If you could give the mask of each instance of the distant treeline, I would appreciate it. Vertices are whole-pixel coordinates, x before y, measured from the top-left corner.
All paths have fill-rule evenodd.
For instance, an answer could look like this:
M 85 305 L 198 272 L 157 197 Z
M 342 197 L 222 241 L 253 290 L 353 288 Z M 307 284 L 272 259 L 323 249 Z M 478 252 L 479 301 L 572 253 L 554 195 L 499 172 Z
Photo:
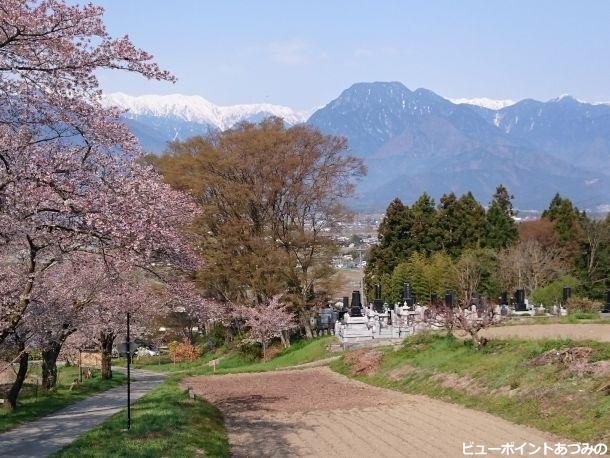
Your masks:
M 548 306 L 557 301 L 563 285 L 570 285 L 579 296 L 601 299 L 610 275 L 610 219 L 594 220 L 574 206 L 570 200 L 557 194 L 538 220 L 516 223 L 511 194 L 500 184 L 486 210 L 470 192 L 458 197 L 453 193 L 443 195 L 438 204 L 424 192 L 412 206 L 405 205 L 398 198 L 391 202 L 378 229 L 379 242 L 369 253 L 365 276 L 368 297 L 372 297 L 373 284 L 381 281 L 385 300 L 392 302 L 399 300 L 403 282 L 409 281 L 418 297 L 427 299 L 432 292 L 440 294 L 446 289 L 454 289 L 462 300 L 467 300 L 476 292 L 494 300 L 504 291 L 524 288 L 529 297 Z

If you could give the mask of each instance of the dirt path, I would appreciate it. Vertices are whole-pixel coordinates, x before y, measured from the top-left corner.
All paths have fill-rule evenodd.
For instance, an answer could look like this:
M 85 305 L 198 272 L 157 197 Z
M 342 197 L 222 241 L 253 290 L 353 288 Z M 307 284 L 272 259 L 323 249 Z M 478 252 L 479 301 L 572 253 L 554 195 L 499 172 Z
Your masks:
M 351 380 L 328 369 L 320 368 L 269 373 L 194 377 L 184 381 L 184 385 L 192 386 L 196 392 L 217 405 L 225 415 L 233 455 L 239 457 L 251 456 L 384 457 L 463 457 L 463 442 L 500 448 L 506 442 L 538 444 L 555 443 L 556 439 L 549 434 L 511 423 L 491 415 L 421 396 L 406 395 Z M 500 456 L 500 451 L 487 453 Z
M 591 339 L 599 341 L 610 342 L 610 323 L 606 324 L 541 324 L 505 326 L 491 328 L 484 331 L 482 334 L 487 337 L 516 337 L 529 339 L 548 338 L 567 338 L 577 340 Z

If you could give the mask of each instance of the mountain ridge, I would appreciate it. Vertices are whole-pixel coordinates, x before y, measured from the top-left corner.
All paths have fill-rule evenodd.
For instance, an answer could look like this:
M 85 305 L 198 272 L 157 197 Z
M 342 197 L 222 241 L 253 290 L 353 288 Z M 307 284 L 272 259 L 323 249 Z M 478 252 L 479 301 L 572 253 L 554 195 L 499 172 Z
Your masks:
M 241 104 L 225 106 L 217 105 L 201 96 L 197 95 L 170 94 L 166 95 L 157 95 L 153 94 L 137 96 L 133 96 L 118 92 L 108 94 L 103 97 L 103 105 L 108 106 L 116 106 L 127 111 L 126 116 L 133 118 L 141 116 L 164 117 L 171 117 L 194 123 L 207 124 L 223 130 L 231 127 L 240 121 L 259 116 L 263 114 L 281 117 L 290 125 L 306 121 L 311 113 L 307 111 L 297 111 L 285 106 L 266 103 L 250 104 Z
M 582 103 L 573 97 L 563 96 L 544 102 L 526 99 L 496 110 L 468 104 L 456 104 L 428 90 L 420 89 L 412 91 L 397 82 L 385 83 L 356 83 L 310 117 L 308 121 L 328 134 L 348 137 L 351 151 L 364 159 L 370 174 L 359 187 L 360 197 L 353 205 L 379 209 L 398 196 L 410 202 L 425 191 L 437 198 L 445 191 L 464 192 L 470 190 L 481 200 L 488 201 L 496 185 L 503 183 L 515 196 L 515 204 L 522 208 L 543 209 L 558 191 L 592 207 L 607 205 L 610 197 L 610 105 Z
M 257 122 L 270 115 L 282 117 L 288 126 L 306 121 L 325 133 L 347 137 L 351 152 L 365 160 L 370 173 L 358 186 L 359 198 L 351 203 L 357 208 L 383 209 L 396 195 L 409 202 L 425 191 L 437 198 L 445 191 L 465 192 L 470 189 L 480 200 L 487 201 L 497 184 L 504 183 L 515 196 L 515 204 L 521 208 L 543 209 L 554 193 L 559 192 L 573 198 L 580 207 L 607 207 L 610 203 L 610 107 L 603 103 L 587 103 L 565 95 L 543 102 L 532 99 L 513 101 L 484 98 L 470 99 L 447 99 L 425 88 L 411 90 L 398 81 L 390 82 L 356 83 L 343 91 L 326 105 L 314 111 L 311 116 L 279 105 L 261 104 L 218 106 L 200 96 L 129 96 L 122 94 L 107 96 L 105 102 L 126 110 L 125 121 L 147 151 L 160 153 L 169 142 L 228 128 L 241 121 Z

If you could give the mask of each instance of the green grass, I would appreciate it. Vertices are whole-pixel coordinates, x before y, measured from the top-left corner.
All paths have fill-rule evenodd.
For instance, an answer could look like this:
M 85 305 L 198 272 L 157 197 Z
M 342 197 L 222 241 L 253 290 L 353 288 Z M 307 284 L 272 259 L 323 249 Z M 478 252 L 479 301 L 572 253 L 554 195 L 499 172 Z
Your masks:
M 470 343 L 450 337 L 435 335 L 418 335 L 406 340 L 404 345 L 398 352 L 391 349 L 380 349 L 384 353 L 381 370 L 370 376 L 356 377 L 365 382 L 406 392 L 426 395 L 488 412 L 512 421 L 555 433 L 567 438 L 588 442 L 608 442 L 610 438 L 610 396 L 600 389 L 608 382 L 608 377 L 578 376 L 561 366 L 553 364 L 536 367 L 528 365 L 531 359 L 553 348 L 564 348 L 578 346 L 588 346 L 595 349 L 591 361 L 610 360 L 610 346 L 599 342 L 572 342 L 568 340 L 523 341 L 514 339 L 492 340 L 483 349 L 475 350 Z M 350 376 L 350 367 L 342 360 L 330 366 L 338 371 Z
M 132 410 L 133 425 L 131 431 L 123 432 L 126 422 L 126 411 L 119 413 L 57 453 L 54 457 L 149 457 L 153 456 L 176 457 L 199 456 L 229 456 L 229 444 L 221 413 L 214 406 L 202 399 L 189 402 L 187 394 L 179 385 L 181 379 L 188 376 L 211 374 L 213 370 L 206 362 L 220 355 L 211 353 L 191 363 L 158 363 L 152 358 L 135 363 L 136 367 L 168 373 L 168 379 L 133 405 Z M 315 361 L 328 356 L 326 346 L 335 338 L 328 336 L 312 340 L 296 342 L 267 362 L 254 362 L 237 354 L 231 354 L 221 360 L 215 373 L 254 372 L 273 370 Z
M 216 358 L 221 358 L 216 368 L 216 373 L 255 372 L 273 370 L 315 361 L 330 356 L 325 347 L 334 340 L 334 336 L 324 336 L 311 340 L 300 340 L 295 342 L 288 348 L 283 350 L 267 362 L 255 361 L 235 352 L 224 355 L 218 352 L 205 355 L 193 362 L 173 363 L 163 356 L 159 360 L 159 357 L 142 358 L 134 361 L 132 367 L 167 373 L 182 373 L 190 375 L 201 375 L 213 373 L 213 367 L 208 366 L 208 362 Z M 125 365 L 124 359 L 114 361 L 119 365 Z
M 102 380 L 98 371 L 94 371 L 94 379 L 83 380 L 83 384 L 71 391 L 69 389 L 70 385 L 78 375 L 79 371 L 78 367 L 58 367 L 58 381 L 57 388 L 49 393 L 29 384 L 24 384 L 18 401 L 20 405 L 16 411 L 11 411 L 7 409 L 0 409 L 0 432 L 6 431 L 20 424 L 34 420 L 42 416 L 47 415 L 68 405 L 97 393 L 120 385 L 126 382 L 126 377 L 122 374 L 114 373 L 111 380 Z M 40 366 L 31 366 L 30 373 L 36 374 L 40 372 Z
M 65 458 L 74 457 L 146 457 L 161 456 L 165 457 L 210 456 L 220 457 L 229 456 L 229 445 L 222 415 L 218 409 L 211 404 L 201 399 L 189 400 L 187 393 L 178 386 L 180 376 L 172 375 L 157 388 L 134 404 L 132 408 L 132 429 L 125 432 L 127 417 L 126 411 L 119 413 L 101 425 L 93 429 L 53 456 Z

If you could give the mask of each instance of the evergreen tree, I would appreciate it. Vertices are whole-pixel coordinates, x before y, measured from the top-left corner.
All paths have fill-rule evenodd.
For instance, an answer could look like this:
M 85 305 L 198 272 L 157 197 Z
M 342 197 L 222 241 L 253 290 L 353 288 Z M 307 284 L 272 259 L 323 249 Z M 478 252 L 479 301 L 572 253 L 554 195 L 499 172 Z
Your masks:
M 391 202 L 381 223 L 378 230 L 378 235 L 379 243 L 370 250 L 368 262 L 365 271 L 365 280 L 367 291 L 367 297 L 372 297 L 370 295 L 376 282 L 381 280 L 382 275 L 391 275 L 395 267 L 402 261 L 406 260 L 411 252 L 411 246 L 410 235 L 412 224 L 412 216 L 409 207 L 404 205 L 400 199 L 396 198 Z
M 497 250 L 508 246 L 515 242 L 518 238 L 518 232 L 515 222 L 513 218 L 514 214 L 512 203 L 512 197 L 504 186 L 500 184 L 497 188 L 493 197 L 486 215 L 486 224 L 485 245 L 490 248 Z
M 457 215 L 457 196 L 452 192 L 449 194 L 444 194 L 440 200 L 437 219 L 441 238 L 441 248 L 452 256 L 457 256 L 461 250 L 460 249 L 458 237 L 458 229 L 460 224 Z
M 557 193 L 551 201 L 548 209 L 543 212 L 542 217 L 547 218 L 554 223 L 555 230 L 558 235 L 561 242 L 565 243 L 576 240 L 579 235 L 579 223 L 582 217 L 579 211 L 568 198 L 563 198 Z
M 485 211 L 483 207 L 475 198 L 470 191 L 460 197 L 457 203 L 458 215 L 458 220 L 460 223 L 458 227 L 459 240 L 463 249 L 472 248 L 477 248 L 482 245 L 485 228 Z
M 413 205 L 411 208 L 412 219 L 411 236 L 411 250 L 429 255 L 437 251 L 441 248 L 439 238 L 440 235 L 437 224 L 437 212 L 434 200 L 427 193 L 423 193 Z
M 439 208 L 438 221 L 438 226 L 442 235 L 442 246 L 445 251 L 453 257 L 458 257 L 463 250 L 469 248 L 477 248 L 481 246 L 483 241 L 486 226 L 485 215 L 485 210 L 474 197 L 470 191 L 457 199 L 454 193 L 447 195 L 443 195 Z

